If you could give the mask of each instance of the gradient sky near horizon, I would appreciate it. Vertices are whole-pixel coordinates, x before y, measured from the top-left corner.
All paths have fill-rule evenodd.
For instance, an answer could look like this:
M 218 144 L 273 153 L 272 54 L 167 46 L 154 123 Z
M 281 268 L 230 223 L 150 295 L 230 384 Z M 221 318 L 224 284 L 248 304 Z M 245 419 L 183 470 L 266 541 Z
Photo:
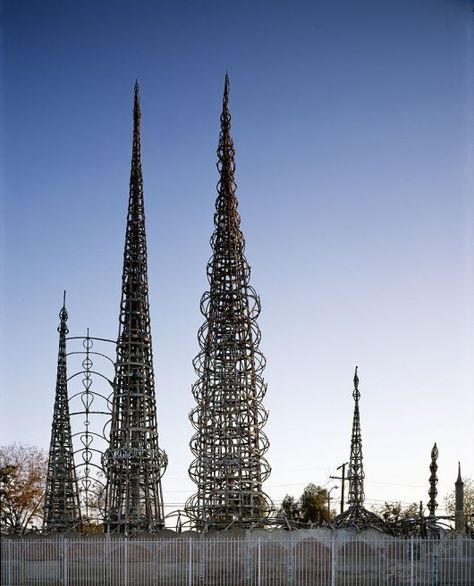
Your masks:
M 465 476 L 474 477 L 474 290 L 473 113 L 474 43 L 472 2 L 461 0 L 275 1 L 97 1 L 6 0 L 1 7 L 2 235 L 2 383 L 0 443 L 21 442 L 48 448 L 56 372 L 58 311 L 66 288 L 70 334 L 116 338 L 130 163 L 133 85 L 137 78 L 141 85 L 143 166 L 148 239 L 150 295 L 160 440 L 170 459 L 163 483 L 165 501 L 174 509 L 195 491 L 186 471 L 192 459 L 188 444 L 193 432 L 187 416 L 194 404 L 190 386 L 197 379 L 190 360 L 198 353 L 199 299 L 208 286 L 205 274 L 218 176 L 215 165 L 224 74 L 229 71 L 239 204 L 252 284 L 261 296 L 262 350 L 267 359 L 268 459 L 273 469 L 265 489 L 276 502 L 287 493 L 298 496 L 309 481 L 332 487 L 329 477 L 349 457 L 354 366 L 359 365 L 362 428 L 367 503 L 427 501 L 430 453 L 435 440 L 439 448 L 439 504 L 452 488 L 460 459 Z

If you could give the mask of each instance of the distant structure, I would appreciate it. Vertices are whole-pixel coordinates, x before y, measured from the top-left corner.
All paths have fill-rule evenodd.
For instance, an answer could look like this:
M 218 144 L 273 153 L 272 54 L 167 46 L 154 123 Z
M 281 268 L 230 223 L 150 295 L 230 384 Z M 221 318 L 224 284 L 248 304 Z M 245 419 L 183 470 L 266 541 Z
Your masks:
M 52 531 L 61 532 L 80 528 L 81 518 L 74 459 L 68 398 L 66 354 L 66 337 L 69 331 L 67 325 L 68 315 L 65 304 L 66 291 L 64 292 L 63 303 L 59 316 L 61 321 L 58 327 L 59 337 L 59 344 L 55 398 L 47 474 L 45 494 L 43 529 L 48 532 Z
M 141 163 L 139 86 L 135 84 L 133 118 L 134 122 L 129 203 L 125 241 L 119 333 L 117 344 L 110 444 L 104 455 L 104 466 L 107 472 L 106 505 L 106 531 L 128 534 L 140 531 L 154 532 L 164 526 L 164 515 L 161 480 L 167 464 L 166 454 L 159 448 L 156 414 L 156 405 L 148 292 L 147 255 L 142 170 Z
M 460 462 L 458 462 L 458 476 L 455 485 L 455 530 L 460 533 L 465 533 L 464 503 L 464 484 L 462 480 L 461 473 L 461 469 Z
M 235 152 L 230 130 L 231 118 L 228 106 L 229 96 L 229 80 L 226 74 L 224 91 L 217 165 L 220 175 L 214 218 L 215 230 L 210 241 L 213 253 L 207 267 L 210 290 L 201 298 L 201 311 L 206 319 L 198 334 L 201 351 L 193 362 L 199 380 L 192 386 L 197 405 L 189 415 L 196 432 L 189 444 L 195 458 L 189 469 L 190 478 L 197 484 L 197 493 L 187 501 L 185 509 L 195 528 L 201 531 L 231 527 L 249 528 L 261 524 L 273 507 L 269 497 L 263 492 L 262 485 L 270 473 L 270 467 L 264 455 L 270 443 L 262 430 L 268 415 L 261 402 L 266 392 L 266 385 L 261 375 L 266 361 L 258 348 L 261 336 L 256 320 L 260 312 L 260 299 L 250 284 L 250 269 L 244 254 L 245 241 L 241 231 L 234 177 L 235 167 Z
M 388 527 L 381 518 L 364 507 L 365 496 L 364 493 L 364 480 L 365 476 L 363 468 L 362 440 L 361 433 L 359 403 L 360 396 L 358 372 L 358 368 L 356 365 L 354 377 L 354 387 L 353 396 L 355 403 L 354 408 L 348 476 L 349 489 L 348 492 L 348 508 L 335 519 L 333 525 L 336 527 L 355 527 L 359 529 L 364 529 L 369 527 L 373 527 L 384 531 L 388 531 Z
M 436 511 L 438 504 L 436 501 L 436 498 L 438 493 L 437 489 L 437 485 L 438 479 L 436 474 L 438 469 L 437 460 L 439 453 L 436 442 L 431 451 L 430 475 L 429 482 L 429 489 L 428 493 L 429 499 L 427 506 L 429 511 L 428 520 L 434 520 L 436 515 Z

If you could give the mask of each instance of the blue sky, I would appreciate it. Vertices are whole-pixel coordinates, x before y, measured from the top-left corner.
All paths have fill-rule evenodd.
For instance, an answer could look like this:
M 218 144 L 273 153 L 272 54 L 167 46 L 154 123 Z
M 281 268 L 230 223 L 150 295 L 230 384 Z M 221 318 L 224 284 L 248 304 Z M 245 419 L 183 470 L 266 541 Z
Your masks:
M 121 269 L 130 162 L 133 84 L 136 78 L 141 83 L 143 165 L 149 253 L 149 273 L 160 439 L 171 460 L 162 484 L 167 502 L 181 504 L 195 489 L 186 472 L 192 458 L 188 444 L 193 432 L 187 416 L 194 404 L 190 388 L 196 378 L 190 361 L 198 353 L 199 299 L 206 288 L 205 265 L 208 259 L 217 174 L 215 164 L 224 73 L 230 72 L 239 205 L 254 286 L 262 299 L 262 350 L 267 359 L 269 461 L 273 469 L 266 490 L 277 502 L 286 493 L 298 495 L 310 480 L 323 485 L 349 455 L 354 365 L 359 364 L 367 500 L 427 501 L 430 447 L 438 442 L 440 502 L 455 480 L 459 459 L 467 476 L 474 477 L 473 270 L 473 14 L 471 1 L 269 2 L 67 2 L 10 0 L 2 7 L 2 168 L 3 172 L 2 387 L 1 444 L 17 440 L 48 448 L 55 380 L 58 314 L 63 290 L 67 288 L 70 334 L 81 335 L 88 326 L 94 335 L 113 338 L 117 335 Z

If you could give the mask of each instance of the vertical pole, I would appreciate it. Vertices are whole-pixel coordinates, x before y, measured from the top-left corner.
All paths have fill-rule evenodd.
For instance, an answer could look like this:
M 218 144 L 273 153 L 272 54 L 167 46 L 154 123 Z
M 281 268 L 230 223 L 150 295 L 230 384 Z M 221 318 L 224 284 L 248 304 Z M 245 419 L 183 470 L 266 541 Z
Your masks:
M 437 573 L 438 575 L 437 560 L 437 553 L 433 553 L 432 573 L 432 586 L 437 586 L 438 584 L 438 579 Z
M 63 540 L 63 580 L 64 586 L 68 586 L 68 570 L 67 566 L 68 562 L 67 557 L 67 540 L 65 537 Z
M 192 586 L 192 540 L 193 539 L 189 538 L 188 543 L 188 586 Z
M 331 538 L 331 586 L 336 586 L 336 554 L 335 539 L 333 535 Z
M 125 537 L 124 546 L 125 553 L 124 566 L 124 586 L 128 586 L 128 536 Z
M 261 586 L 261 537 L 258 537 L 258 552 L 257 579 L 257 586 Z
M 414 586 L 414 538 L 415 537 L 411 536 L 410 549 L 410 586 Z
M 13 545 L 11 540 L 9 540 L 8 543 L 8 553 L 9 551 L 8 558 L 8 584 L 11 585 L 12 583 L 12 561 L 13 563 L 12 557 L 13 559 L 12 545 Z
M 345 487 L 345 479 L 346 481 L 345 472 L 347 462 L 342 465 L 341 484 L 341 502 L 340 509 L 341 515 L 344 511 L 344 507 Z

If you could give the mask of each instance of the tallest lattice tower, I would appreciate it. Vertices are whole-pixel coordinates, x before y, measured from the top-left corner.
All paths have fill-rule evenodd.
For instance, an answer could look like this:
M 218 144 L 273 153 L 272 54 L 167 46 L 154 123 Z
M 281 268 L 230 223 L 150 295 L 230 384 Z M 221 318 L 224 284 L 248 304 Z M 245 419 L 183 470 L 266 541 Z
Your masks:
M 106 508 L 106 524 L 108 532 L 119 531 L 126 534 L 136 531 L 155 531 L 164 526 L 164 515 L 161 482 L 161 478 L 166 466 L 166 455 L 159 447 L 156 414 L 156 405 L 148 293 L 147 252 L 141 158 L 139 89 L 136 83 L 135 88 L 133 117 L 134 121 L 129 203 L 125 242 L 119 328 L 110 439 L 110 448 L 105 452 L 104 462 L 107 473 Z
M 195 459 L 190 466 L 190 476 L 197 485 L 197 493 L 186 503 L 186 512 L 198 530 L 221 529 L 231 526 L 250 527 L 263 521 L 272 504 L 262 490 L 262 484 L 271 471 L 264 455 L 268 447 L 268 441 L 262 429 L 267 419 L 267 413 L 261 403 L 266 391 L 266 385 L 261 377 L 265 360 L 259 349 L 260 333 L 256 320 L 260 311 L 260 300 L 250 283 L 250 269 L 244 254 L 245 243 L 240 227 L 240 217 L 237 211 L 236 185 L 234 180 L 235 164 L 235 152 L 230 132 L 231 118 L 228 106 L 229 92 L 229 81 L 226 75 L 218 152 L 218 168 L 220 175 L 214 220 L 215 230 L 211 238 L 212 256 L 207 267 L 210 290 L 202 295 L 201 310 L 206 319 L 198 334 L 201 350 L 193 363 L 199 378 L 192 389 L 197 405 L 189 416 L 196 432 L 191 441 L 191 449 Z

